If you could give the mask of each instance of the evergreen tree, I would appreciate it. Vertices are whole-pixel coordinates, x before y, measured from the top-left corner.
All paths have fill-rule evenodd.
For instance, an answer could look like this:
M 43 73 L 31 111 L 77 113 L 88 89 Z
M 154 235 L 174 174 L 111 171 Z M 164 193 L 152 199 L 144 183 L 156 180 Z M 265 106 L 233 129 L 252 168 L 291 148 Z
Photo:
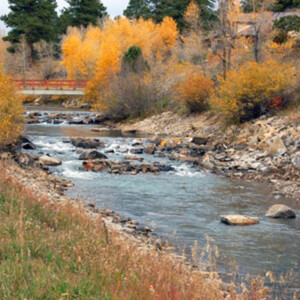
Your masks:
M 97 20 L 107 15 L 106 8 L 99 0 L 67 0 L 70 8 L 64 9 L 59 19 L 59 25 L 61 32 L 65 32 L 68 26 L 78 27 L 82 26 L 86 27 L 91 24 L 95 25 L 97 24 Z
M 273 3 L 269 1 L 261 0 L 243 0 L 242 3 L 243 9 L 244 7 L 244 12 L 249 13 L 249 12 L 258 11 L 262 8 L 275 11 L 276 12 L 282 12 L 288 9 L 300 8 L 300 0 L 278 0 Z
M 11 46 L 7 50 L 11 52 L 15 52 L 17 46 L 23 37 L 24 37 L 29 49 L 29 63 L 32 63 L 34 52 L 33 45 L 41 40 L 50 41 L 55 41 L 57 38 L 57 34 L 55 28 L 55 22 L 57 18 L 56 9 L 57 5 L 55 0 L 9 0 L 9 7 L 11 11 L 8 15 L 1 16 L 1 18 L 10 30 L 7 36 L 2 40 L 11 42 Z
M 287 9 L 300 8 L 300 0 L 277 0 L 273 8 L 273 10 L 277 12 L 284 11 Z
M 132 19 L 133 18 L 138 18 L 142 17 L 145 19 L 151 18 L 152 14 L 150 3 L 152 1 L 148 0 L 130 0 L 130 1 L 127 8 L 124 11 L 124 15 L 128 18 Z
M 129 4 L 126 10 L 124 11 L 124 15 L 130 18 L 137 18 L 142 17 L 146 19 L 151 18 L 157 22 L 161 22 L 165 16 L 169 16 L 173 18 L 177 23 L 179 28 L 182 29 L 185 27 L 184 14 L 191 0 L 130 0 Z M 201 14 L 200 16 L 203 22 L 202 23 L 207 25 L 208 28 L 209 21 L 215 20 L 215 16 L 212 9 L 214 5 L 215 0 L 195 0 L 201 9 Z

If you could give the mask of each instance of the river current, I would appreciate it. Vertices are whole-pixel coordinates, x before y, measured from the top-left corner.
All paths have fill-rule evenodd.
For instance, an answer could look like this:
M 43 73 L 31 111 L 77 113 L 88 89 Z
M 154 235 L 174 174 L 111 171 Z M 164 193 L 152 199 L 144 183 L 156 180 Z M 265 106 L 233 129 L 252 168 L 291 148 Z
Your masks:
M 122 160 L 131 148 L 133 143 L 147 137 L 139 136 L 123 136 L 119 131 L 97 132 L 92 132 L 91 128 L 96 126 L 40 123 L 26 126 L 25 133 L 38 148 L 27 152 L 35 154 L 49 154 L 54 157 L 60 158 L 63 162 L 61 166 L 51 168 L 54 174 L 64 177 L 73 181 L 75 186 L 66 193 L 70 196 L 80 198 L 88 203 L 95 202 L 97 207 L 111 209 L 122 215 L 128 216 L 150 227 L 155 227 L 155 232 L 160 236 L 169 238 L 178 248 L 185 248 L 188 253 L 196 240 L 200 249 L 206 246 L 206 235 L 210 237 L 212 245 L 218 247 L 219 256 L 218 261 L 220 273 L 226 273 L 231 272 L 230 265 L 233 260 L 238 268 L 238 276 L 245 277 L 247 273 L 251 276 L 264 275 L 271 269 L 278 278 L 281 273 L 286 274 L 292 267 L 294 270 L 293 279 L 287 279 L 290 291 L 300 288 L 299 264 L 300 260 L 300 212 L 293 200 L 282 199 L 272 196 L 270 187 L 266 185 L 231 180 L 198 170 L 185 163 L 172 161 L 165 158 L 157 158 L 152 155 L 142 154 L 146 162 L 161 161 L 174 167 L 175 171 L 160 174 L 117 175 L 110 174 L 103 172 L 87 172 L 77 170 L 83 164 L 78 159 L 81 152 L 71 144 L 66 142 L 72 137 L 96 137 L 104 141 L 105 147 L 102 152 L 113 149 L 115 153 L 106 155 L 111 159 Z M 271 204 L 283 203 L 295 208 L 298 218 L 288 220 L 270 219 L 263 217 Z M 222 214 L 242 214 L 260 217 L 260 223 L 253 226 L 228 226 L 221 223 L 218 217 Z M 78 117 L 91 114 L 90 112 L 78 112 Z M 38 108 L 44 111 L 51 110 L 48 108 Z M 74 115 L 74 111 L 69 112 L 63 111 Z

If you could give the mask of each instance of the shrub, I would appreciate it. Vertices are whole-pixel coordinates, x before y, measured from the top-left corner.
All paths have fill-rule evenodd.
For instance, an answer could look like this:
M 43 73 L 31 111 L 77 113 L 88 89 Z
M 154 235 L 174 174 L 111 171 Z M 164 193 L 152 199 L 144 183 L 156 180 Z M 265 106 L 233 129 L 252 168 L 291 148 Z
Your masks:
M 201 112 L 207 109 L 208 105 L 208 101 L 213 85 L 213 81 L 206 78 L 202 73 L 196 72 L 189 75 L 186 80 L 182 82 L 177 86 L 176 91 L 177 95 L 176 97 L 178 101 L 186 105 L 190 112 Z
M 211 106 L 222 112 L 226 118 L 234 122 L 242 122 L 256 118 L 273 110 L 282 109 L 290 102 L 295 80 L 295 71 L 292 66 L 272 60 L 261 64 L 253 62 L 247 64 L 243 66 L 238 70 L 233 70 L 229 71 L 226 80 L 220 77 L 218 78 L 219 84 L 211 98 L 210 102 Z
M 5 145 L 13 141 L 19 134 L 21 129 L 22 109 L 22 105 L 20 99 L 16 96 L 14 87 L 10 80 L 10 77 L 4 74 L 0 65 L 0 148 Z
M 127 72 L 127 74 L 120 74 L 114 78 L 106 88 L 102 92 L 94 106 L 97 109 L 103 112 L 107 118 L 120 119 L 125 119 L 129 117 L 135 117 L 144 116 L 152 112 L 157 101 L 157 92 L 154 80 L 150 74 L 138 74 L 131 72 Z

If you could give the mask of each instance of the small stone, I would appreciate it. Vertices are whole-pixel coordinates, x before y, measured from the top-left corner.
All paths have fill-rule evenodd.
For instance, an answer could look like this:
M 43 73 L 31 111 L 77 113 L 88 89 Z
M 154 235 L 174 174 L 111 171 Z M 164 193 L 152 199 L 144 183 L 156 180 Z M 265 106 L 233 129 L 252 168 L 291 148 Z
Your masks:
M 221 215 L 220 218 L 221 222 L 222 222 L 228 225 L 239 225 L 241 226 L 258 224 L 259 222 L 259 218 L 257 217 L 251 217 L 243 215 Z
M 271 206 L 267 212 L 265 216 L 267 217 L 274 218 L 295 218 L 296 216 L 295 212 L 289 207 L 285 205 L 280 204 L 276 204 L 272 206 Z

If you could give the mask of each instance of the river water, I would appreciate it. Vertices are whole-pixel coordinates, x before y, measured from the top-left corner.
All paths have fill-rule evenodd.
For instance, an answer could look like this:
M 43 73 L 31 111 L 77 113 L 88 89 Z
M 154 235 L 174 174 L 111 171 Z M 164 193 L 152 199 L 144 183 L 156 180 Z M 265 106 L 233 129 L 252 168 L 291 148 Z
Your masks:
M 294 279 L 288 279 L 284 285 L 288 284 L 290 292 L 300 287 L 299 265 L 300 259 L 300 218 L 285 220 L 268 219 L 263 216 L 271 204 L 284 203 L 294 208 L 300 217 L 299 206 L 292 200 L 276 198 L 271 195 L 271 188 L 266 185 L 231 180 L 198 170 L 184 163 L 171 161 L 165 158 L 157 158 L 150 155 L 142 155 L 146 162 L 162 161 L 174 167 L 175 171 L 156 175 L 152 174 L 126 175 L 114 175 L 103 172 L 98 173 L 79 171 L 78 167 L 83 163 L 78 160 L 80 151 L 67 142 L 71 137 L 97 137 L 105 142 L 105 150 L 113 149 L 115 154 L 107 154 L 109 158 L 121 160 L 135 141 L 142 137 L 122 136 L 121 132 L 115 131 L 96 133 L 91 131 L 92 126 L 60 124 L 58 125 L 43 123 L 26 126 L 25 133 L 37 147 L 36 151 L 31 149 L 28 153 L 41 154 L 48 154 L 52 156 L 61 158 L 63 162 L 61 166 L 52 168 L 53 173 L 73 181 L 76 185 L 67 192 L 69 196 L 78 197 L 87 202 L 95 202 L 98 207 L 111 209 L 151 227 L 155 226 L 155 232 L 160 236 L 169 238 L 179 247 L 185 247 L 188 254 L 195 241 L 197 241 L 200 249 L 206 245 L 206 235 L 210 237 L 212 245 L 218 247 L 219 256 L 218 261 L 221 273 L 230 273 L 230 264 L 233 260 L 238 268 L 238 275 L 244 278 L 248 273 L 252 276 L 262 275 L 271 270 L 278 276 L 282 273 L 287 273 L 292 267 L 294 271 Z M 259 216 L 261 220 L 258 225 L 250 226 L 228 226 L 219 222 L 219 214 L 243 214 L 255 216 Z M 78 117 L 91 114 L 88 112 L 79 112 Z

